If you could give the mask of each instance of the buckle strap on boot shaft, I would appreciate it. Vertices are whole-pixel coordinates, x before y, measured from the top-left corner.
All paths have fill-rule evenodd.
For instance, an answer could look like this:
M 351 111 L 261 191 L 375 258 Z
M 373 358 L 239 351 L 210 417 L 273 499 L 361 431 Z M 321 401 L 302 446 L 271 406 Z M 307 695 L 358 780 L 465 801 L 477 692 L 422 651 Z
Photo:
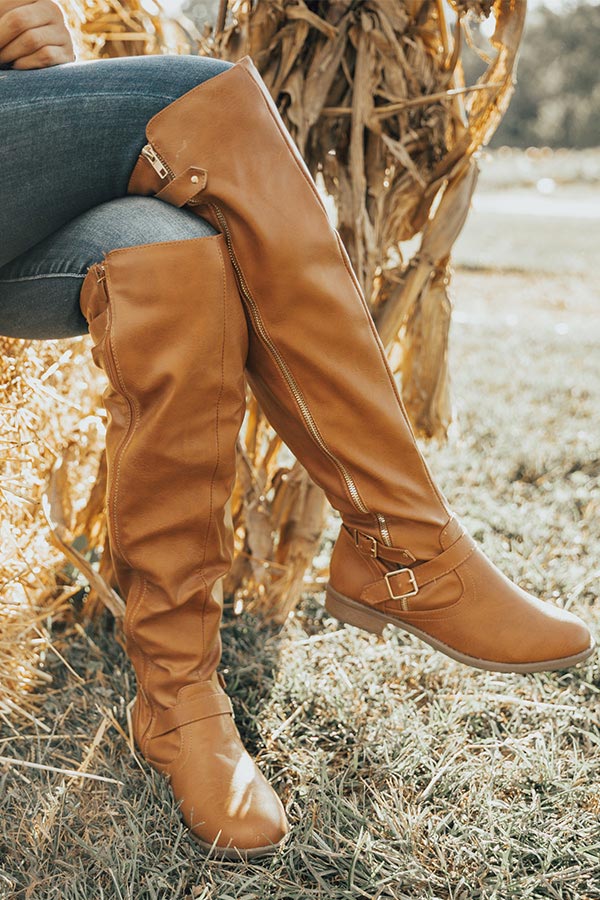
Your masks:
M 416 595 L 422 587 L 442 577 L 455 569 L 464 562 L 475 550 L 477 546 L 474 540 L 465 532 L 448 548 L 436 557 L 411 568 L 403 568 L 386 572 L 382 578 L 365 586 L 360 596 L 360 600 L 371 605 L 376 605 L 391 600 L 404 600 L 409 597 Z M 403 609 L 408 608 L 403 603 Z
M 167 733 L 183 725 L 217 715 L 228 714 L 234 716 L 233 709 L 230 698 L 225 694 L 215 692 L 210 694 L 204 694 L 183 702 L 160 712 L 156 717 L 152 731 L 152 737 L 157 737 Z
M 194 196 L 206 188 L 208 174 L 206 170 L 202 168 L 194 166 L 190 166 L 171 180 L 155 194 L 155 197 L 171 204 L 177 207 L 181 207 L 190 202 Z
M 356 547 L 365 555 L 375 558 L 381 558 L 393 562 L 406 563 L 411 563 L 416 561 L 416 557 L 411 554 L 408 550 L 402 548 L 390 547 L 381 543 L 372 536 L 361 532 L 356 528 L 349 529 L 347 526 L 343 525 L 352 536 Z

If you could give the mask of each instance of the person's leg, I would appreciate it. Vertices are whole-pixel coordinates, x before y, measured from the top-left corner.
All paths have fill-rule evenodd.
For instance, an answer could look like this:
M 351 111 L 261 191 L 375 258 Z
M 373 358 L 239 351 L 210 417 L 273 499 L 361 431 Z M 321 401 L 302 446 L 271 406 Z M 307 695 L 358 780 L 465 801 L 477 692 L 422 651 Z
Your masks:
M 114 249 L 148 243 L 188 239 L 212 235 L 217 232 L 208 222 L 187 210 L 180 210 L 151 197 L 126 196 L 102 203 L 84 212 L 0 268 L 0 334 L 12 337 L 34 339 L 59 339 L 88 333 L 88 324 L 80 308 L 79 297 L 82 284 L 89 267 L 102 259 L 104 254 Z
M 145 140 L 145 125 L 149 117 L 194 86 L 221 73 L 231 66 L 231 62 L 188 55 L 164 55 L 75 62 L 34 70 L 7 70 L 0 73 L 0 159 L 2 171 L 0 194 L 0 266 L 26 251 L 86 210 L 125 194 L 130 171 Z
M 198 86 L 151 118 L 146 127 L 148 145 L 137 161 L 127 187 L 131 194 L 153 195 L 182 208 L 186 203 L 224 232 L 251 328 L 247 369 L 254 392 L 277 430 L 342 515 L 343 525 L 333 551 L 327 605 L 332 615 L 378 633 L 387 623 L 398 625 L 455 659 L 483 669 L 526 672 L 567 667 L 588 657 L 596 645 L 585 623 L 569 611 L 528 594 L 504 577 L 467 533 L 438 488 L 418 448 L 395 381 L 346 250 L 328 218 L 325 206 L 261 76 L 248 55 L 227 71 Z
M 235 478 L 236 440 L 246 406 L 244 368 L 249 334 L 223 235 L 143 244 L 109 251 L 101 262 L 91 266 L 80 289 L 81 310 L 89 324 L 94 362 L 106 373 L 109 382 L 102 399 L 109 415 L 106 434 L 107 482 L 106 506 L 110 551 L 118 584 L 126 599 L 124 630 L 127 649 L 136 673 L 137 691 L 132 717 L 134 739 L 148 763 L 167 775 L 184 819 L 201 845 L 231 859 L 270 854 L 288 831 L 283 805 L 242 745 L 218 668 L 221 652 L 222 579 L 232 562 L 233 532 L 229 502 Z
M 127 650 L 135 670 L 138 689 L 132 718 L 135 741 L 147 761 L 170 778 L 170 785 L 194 836 L 206 850 L 215 842 L 219 853 L 230 857 L 265 855 L 284 837 L 288 829 L 282 804 L 243 746 L 217 669 L 221 656 L 222 579 L 230 567 L 233 551 L 233 529 L 228 504 L 235 477 L 235 446 L 245 407 L 244 367 L 249 333 L 223 237 L 200 217 L 151 198 L 129 196 L 109 201 L 86 211 L 0 269 L 0 333 L 44 339 L 90 333 L 92 358 L 109 380 L 102 398 L 108 414 L 106 436 L 108 546 L 119 588 L 126 602 L 124 627 Z

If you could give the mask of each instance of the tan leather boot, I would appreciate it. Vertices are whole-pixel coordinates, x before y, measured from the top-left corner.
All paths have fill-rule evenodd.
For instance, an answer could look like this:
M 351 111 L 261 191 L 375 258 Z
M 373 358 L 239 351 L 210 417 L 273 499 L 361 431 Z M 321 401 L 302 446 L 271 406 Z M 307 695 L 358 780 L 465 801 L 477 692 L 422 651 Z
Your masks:
M 235 443 L 245 409 L 244 367 L 248 341 L 247 328 L 223 235 L 140 245 L 111 251 L 88 271 L 82 285 L 79 304 L 89 324 L 94 362 L 110 379 L 103 396 L 108 415 L 106 438 L 108 477 L 106 501 L 111 554 L 119 587 L 126 600 L 125 631 L 128 652 L 135 668 L 138 689 L 132 717 L 135 741 L 149 764 L 170 778 L 171 787 L 194 837 L 207 850 L 215 842 L 216 854 L 230 858 L 251 857 L 271 853 L 288 831 L 282 804 L 243 746 L 233 718 L 232 706 L 217 670 L 221 656 L 222 579 L 232 560 L 233 536 L 228 504 L 235 477 Z
M 131 174 L 128 192 L 153 195 L 178 206 L 189 205 L 224 234 L 251 327 L 247 367 L 250 384 L 273 425 L 342 515 L 343 526 L 333 552 L 326 607 L 339 619 L 378 633 L 387 622 L 402 627 L 454 659 L 482 669 L 523 672 L 567 667 L 588 657 L 595 645 L 585 624 L 576 615 L 527 594 L 502 575 L 467 534 L 436 485 L 417 446 L 382 345 L 339 234 L 330 223 L 318 191 L 262 79 L 248 55 L 223 72 L 192 89 L 149 119 L 146 130 L 147 141 Z

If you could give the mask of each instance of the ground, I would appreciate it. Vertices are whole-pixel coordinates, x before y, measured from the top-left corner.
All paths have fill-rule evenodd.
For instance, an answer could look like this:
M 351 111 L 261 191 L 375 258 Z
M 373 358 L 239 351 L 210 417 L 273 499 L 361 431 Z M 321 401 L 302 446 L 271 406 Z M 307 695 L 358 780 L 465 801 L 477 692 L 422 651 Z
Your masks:
M 109 616 L 62 642 L 54 635 L 69 664 L 50 654 L 46 664 L 55 681 L 45 689 L 41 718 L 48 730 L 5 728 L 0 754 L 62 769 L 79 769 L 107 780 L 95 780 L 17 766 L 1 769 L 0 897 L 12 900 L 110 900 L 209 900 L 339 900 L 343 898 L 471 900 L 600 899 L 600 660 L 596 657 L 565 671 L 526 675 L 488 673 L 455 663 L 409 635 L 389 628 L 382 639 L 342 626 L 325 613 L 322 594 L 309 594 L 281 631 L 228 609 L 223 633 L 225 673 L 242 735 L 285 802 L 293 831 L 285 850 L 269 861 L 251 865 L 207 861 L 185 834 L 164 781 L 129 752 L 124 709 L 134 690 L 132 671 L 114 636 Z M 446 446 L 422 445 L 432 470 L 461 519 L 505 573 L 548 601 L 574 610 L 600 635 L 600 458 L 597 415 L 600 396 L 598 286 L 589 265 L 573 274 L 459 269 L 454 280 L 455 309 L 450 346 L 456 421 Z

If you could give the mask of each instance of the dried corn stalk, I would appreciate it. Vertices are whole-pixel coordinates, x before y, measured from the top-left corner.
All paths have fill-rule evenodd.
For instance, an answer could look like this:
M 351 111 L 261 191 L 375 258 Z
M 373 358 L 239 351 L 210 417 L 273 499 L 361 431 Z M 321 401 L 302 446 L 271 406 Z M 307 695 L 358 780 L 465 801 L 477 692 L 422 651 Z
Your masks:
M 201 38 L 193 23 L 181 13 L 176 20 L 166 16 L 159 3 L 154 0 L 124 0 L 91 0 L 84 3 L 79 0 L 57 0 L 63 9 L 73 35 L 78 58 L 100 58 L 169 53 L 186 53 Z
M 403 394 L 415 427 L 424 435 L 444 435 L 450 418 L 447 361 L 447 338 L 451 307 L 448 292 L 451 247 L 464 221 L 477 176 L 475 152 L 493 133 L 508 103 L 525 12 L 525 0 L 456 0 L 449 6 L 440 0 L 378 0 L 315 2 L 295 0 L 229 0 L 231 24 L 214 35 L 199 35 L 188 18 L 169 19 L 154 0 L 61 0 L 82 58 L 196 51 L 234 60 L 249 52 L 264 77 L 311 171 L 335 200 L 338 225 L 403 388 Z M 46 622 L 68 611 L 79 586 L 68 583 L 70 563 L 78 564 L 94 583 L 87 611 L 106 605 L 120 616 L 123 608 L 115 594 L 103 510 L 105 473 L 98 401 L 105 381 L 90 362 L 86 338 L 47 344 L 2 338 L 3 369 L 0 390 L 3 543 L 0 564 L 0 717 L 20 710 L 25 717 L 34 714 L 33 697 L 22 690 L 44 678 L 38 656 L 52 648 Z M 305 570 L 318 548 L 326 506 L 322 494 L 269 428 L 252 397 L 239 446 L 238 477 L 231 505 L 238 551 L 226 587 L 241 600 L 283 620 L 298 598 Z M 468 36 L 467 16 L 488 15 L 493 7 L 497 25 L 492 41 L 494 56 L 477 86 L 464 86 L 459 60 L 462 41 Z M 417 236 L 421 248 L 412 257 L 405 255 L 404 242 Z M 88 497 L 83 474 L 93 466 L 96 482 Z M 98 579 L 90 570 L 90 559 L 102 553 Z M 83 389 L 81 373 L 87 361 L 89 390 Z M 452 32 L 449 23 L 449 7 L 459 16 Z M 220 0 L 219 19 L 224 22 L 225 0 Z
M 0 719 L 17 716 L 39 723 L 37 709 L 44 699 L 31 689 L 50 679 L 42 665 L 45 655 L 60 653 L 51 636 L 52 626 L 58 619 L 63 627 L 72 624 L 72 613 L 80 605 L 86 582 L 78 579 L 77 570 L 83 571 L 85 579 L 94 578 L 92 556 L 102 541 L 104 516 L 87 516 L 91 504 L 101 509 L 102 477 L 98 478 L 98 460 L 103 440 L 103 424 L 96 400 L 103 384 L 93 371 L 84 376 L 89 357 L 88 339 L 48 342 L 0 337 L 0 551 Z M 117 615 L 120 611 L 119 601 L 99 578 L 98 589 Z M 61 463 L 66 458 L 73 463 L 68 467 Z M 90 485 L 95 483 L 89 500 Z
M 449 294 L 451 248 L 465 220 L 477 178 L 476 151 L 493 133 L 509 100 L 526 4 L 503 0 L 446 4 L 440 0 L 416 0 L 404 3 L 376 0 L 320 2 L 297 0 L 229 0 L 230 24 L 212 34 L 194 35 L 186 21 L 186 34 L 196 41 L 202 54 L 235 60 L 248 52 L 256 63 L 314 177 L 333 198 L 340 231 L 394 367 L 401 380 L 404 399 L 417 433 L 428 436 L 444 436 L 451 418 L 447 355 L 451 305 Z M 237 544 L 237 557 L 224 587 L 239 600 L 283 621 L 300 596 L 305 571 L 318 549 L 326 508 L 324 497 L 297 462 L 282 459 L 279 442 L 253 400 L 239 445 L 238 479 L 231 505 Z M 137 27 L 143 35 L 153 31 L 138 0 L 123 7 L 115 0 L 102 0 L 112 12 L 99 5 L 84 27 L 85 35 L 96 34 L 94 52 L 115 56 L 141 46 L 116 41 L 116 32 L 128 41 Z M 495 53 L 478 84 L 465 86 L 460 65 L 461 44 L 470 37 L 467 19 L 492 13 L 497 23 L 491 43 Z M 419 250 L 406 256 L 406 241 L 419 240 Z M 226 2 L 221 0 L 217 18 L 224 25 Z M 154 23 L 155 34 L 166 33 Z
M 335 201 L 338 227 L 388 350 L 398 343 L 400 352 L 394 353 L 408 410 L 416 430 L 424 436 L 445 436 L 450 418 L 446 339 L 449 306 L 447 300 L 427 307 L 427 328 L 420 322 L 427 292 L 435 282 L 435 296 L 440 297 L 438 269 L 446 271 L 442 284 L 449 284 L 446 260 L 465 219 L 476 181 L 475 152 L 491 137 L 507 105 L 513 89 L 513 74 L 527 3 L 508 0 L 445 3 L 440 0 L 413 0 L 409 2 L 335 0 L 326 3 L 297 0 L 230 0 L 231 24 L 210 40 L 201 41 L 202 52 L 234 60 L 248 52 L 256 63 L 314 177 L 320 178 Z M 497 24 L 491 43 L 496 53 L 477 85 L 465 86 L 459 57 L 469 15 L 484 16 L 493 12 Z M 406 258 L 401 244 L 420 236 L 420 250 Z M 450 16 L 456 16 L 452 33 Z
M 42 663 L 48 654 L 63 658 L 52 634 L 53 624 L 60 620 L 64 640 L 75 625 L 72 614 L 80 607 L 87 581 L 95 587 L 86 606 L 90 613 L 106 605 L 118 618 L 123 614 L 123 602 L 114 592 L 114 580 L 105 539 L 104 492 L 106 472 L 103 448 L 104 416 L 98 401 L 106 381 L 90 362 L 89 337 L 50 342 L 0 337 L 0 589 L 0 721 L 17 718 L 24 722 L 35 722 L 41 733 L 51 730 L 42 719 L 43 694 L 32 689 L 51 680 Z M 128 54 L 189 51 L 197 35 L 190 22 L 168 22 L 157 7 L 153 15 L 135 0 L 122 4 L 117 0 L 86 0 L 85 5 L 74 0 L 63 0 L 62 6 L 74 36 L 79 58 Z M 104 545 L 99 572 L 93 567 Z
M 202 53 L 235 60 L 248 53 L 255 62 L 311 172 L 335 202 L 338 229 L 347 248 L 395 371 L 400 377 L 404 400 L 416 432 L 423 436 L 445 436 L 451 417 L 448 364 L 448 337 L 450 321 L 450 251 L 464 223 L 477 179 L 476 151 L 492 136 L 510 99 L 526 3 L 507 0 L 444 3 L 440 0 L 415 0 L 408 2 L 335 0 L 326 3 L 297 0 L 230 0 L 231 24 L 200 43 Z M 236 592 L 261 594 L 260 606 L 281 621 L 297 600 L 304 571 L 316 549 L 325 506 L 305 471 L 297 466 L 291 483 L 281 483 L 275 457 L 271 473 L 259 457 L 249 454 L 258 484 L 274 486 L 271 514 L 263 514 L 258 522 L 245 518 L 244 552 L 270 547 L 266 561 L 285 565 L 285 575 L 264 566 L 262 573 L 233 570 L 228 586 Z M 477 84 L 465 86 L 460 61 L 463 40 L 471 39 L 467 19 L 492 14 L 497 22 L 491 44 L 495 54 Z M 312 488 L 311 503 L 300 515 L 293 500 L 307 497 Z M 420 248 L 411 256 L 405 254 L 405 245 L 416 238 Z M 280 520 L 273 511 L 287 509 L 289 518 Z

